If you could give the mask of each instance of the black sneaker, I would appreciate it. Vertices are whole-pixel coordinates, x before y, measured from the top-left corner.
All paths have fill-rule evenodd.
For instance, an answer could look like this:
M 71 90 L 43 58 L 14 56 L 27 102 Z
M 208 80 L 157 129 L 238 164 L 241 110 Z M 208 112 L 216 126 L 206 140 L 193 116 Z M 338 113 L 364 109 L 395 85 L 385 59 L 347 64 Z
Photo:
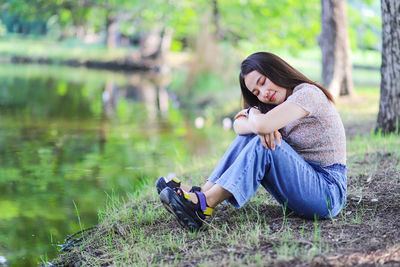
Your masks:
M 175 177 L 171 179 L 171 180 L 167 182 L 166 178 L 162 176 L 158 178 L 156 182 L 156 186 L 158 194 L 165 188 L 168 187 L 172 189 L 176 188 L 180 188 L 181 184 L 181 181 L 177 178 Z M 194 193 L 196 191 L 200 192 L 201 191 L 201 187 L 197 186 L 192 186 L 192 187 L 189 192 L 193 192 Z
M 160 198 L 165 208 L 175 216 L 179 224 L 184 227 L 192 231 L 197 231 L 202 227 L 203 223 L 207 216 L 211 216 L 214 210 L 214 209 L 209 207 L 206 203 L 206 199 L 203 193 L 198 191 L 194 192 L 198 199 L 198 203 L 194 204 L 191 200 L 190 196 L 180 188 L 172 189 L 167 187 L 162 190 L 160 194 Z
M 160 193 L 164 188 L 168 187 L 173 189 L 174 188 L 179 188 L 181 185 L 181 181 L 177 178 L 173 178 L 169 181 L 167 182 L 166 178 L 162 176 L 158 178 L 156 182 L 156 186 L 158 194 L 160 194 Z

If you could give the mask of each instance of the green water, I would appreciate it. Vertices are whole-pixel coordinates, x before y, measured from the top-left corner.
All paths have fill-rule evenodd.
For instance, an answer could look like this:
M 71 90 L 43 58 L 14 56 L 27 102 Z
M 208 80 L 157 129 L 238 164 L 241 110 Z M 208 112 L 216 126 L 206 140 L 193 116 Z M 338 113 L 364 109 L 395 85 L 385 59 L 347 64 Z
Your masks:
M 195 130 L 190 112 L 181 111 L 168 96 L 168 77 L 158 77 L 153 74 L 127 74 L 47 66 L 11 65 L 0 65 L 0 257 L 7 260 L 8 266 L 31 266 L 57 256 L 57 245 L 70 234 L 98 223 L 98 210 L 105 207 L 107 195 L 115 194 L 123 196 L 134 191 L 144 180 L 152 180 L 168 171 L 185 170 L 184 163 L 196 158 L 217 154 L 233 139 L 233 133 L 224 130 L 218 125 Z

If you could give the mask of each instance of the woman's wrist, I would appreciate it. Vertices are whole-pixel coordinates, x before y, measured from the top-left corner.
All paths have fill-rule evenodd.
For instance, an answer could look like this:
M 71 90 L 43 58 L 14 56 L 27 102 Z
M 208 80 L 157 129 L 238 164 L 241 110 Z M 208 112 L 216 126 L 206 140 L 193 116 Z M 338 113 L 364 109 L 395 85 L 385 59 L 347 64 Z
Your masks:
M 249 126 L 252 132 L 257 133 L 258 119 L 258 114 L 261 114 L 260 109 L 259 111 L 258 107 L 251 107 L 247 110 L 249 111 L 248 118 Z
M 254 114 L 255 111 L 257 115 L 258 114 L 261 113 L 258 107 L 256 106 L 252 106 L 248 108 L 247 111 L 247 116 L 249 117 L 250 114 Z
M 252 109 L 253 108 L 257 110 L 258 110 L 260 109 L 256 106 L 249 106 L 246 111 L 247 112 L 245 112 L 248 117 L 250 113 L 251 108 Z
M 247 118 L 249 116 L 249 112 L 251 108 L 252 107 L 248 107 L 244 113 L 244 114 Z

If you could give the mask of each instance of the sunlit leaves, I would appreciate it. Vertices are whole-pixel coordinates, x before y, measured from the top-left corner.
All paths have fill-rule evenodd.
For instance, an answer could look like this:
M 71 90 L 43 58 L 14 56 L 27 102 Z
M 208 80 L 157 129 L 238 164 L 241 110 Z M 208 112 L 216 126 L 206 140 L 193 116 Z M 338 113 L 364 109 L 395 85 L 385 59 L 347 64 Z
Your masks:
M 177 50 L 181 49 L 186 45 L 193 46 L 199 34 L 201 29 L 207 28 L 210 32 L 216 32 L 215 19 L 213 15 L 213 1 L 205 0 L 194 1 L 188 0 L 149 0 L 145 1 L 111 0 L 106 1 L 94 0 L 90 1 L 54 0 L 45 1 L 39 0 L 29 1 L 29 5 L 22 1 L 10 0 L 5 7 L 8 11 L 30 19 L 37 18 L 50 21 L 49 27 L 61 26 L 67 29 L 82 26 L 89 32 L 101 33 L 106 31 L 107 16 L 112 13 L 116 15 L 119 20 L 119 30 L 128 36 L 138 36 L 142 33 L 168 26 L 174 30 L 172 49 Z M 279 0 L 275 1 L 255 0 L 216 0 L 219 15 L 218 22 L 222 36 L 222 40 L 241 47 L 263 47 L 267 49 L 286 48 L 291 51 L 296 51 L 302 48 L 317 45 L 317 37 L 320 33 L 320 20 L 321 4 L 319 0 L 300 1 L 294 0 Z M 353 46 L 376 47 L 380 31 L 379 0 L 348 0 L 349 6 L 349 23 Z
M 316 44 L 316 37 L 319 32 L 319 28 L 314 26 L 319 24 L 320 14 L 320 2 L 315 0 L 305 2 L 284 0 L 286 1 L 228 1 L 222 0 L 218 2 L 222 16 L 221 21 L 222 27 L 226 28 L 226 38 L 234 40 L 238 38 L 246 42 L 246 40 L 255 43 L 264 44 L 265 49 L 280 47 L 297 48 L 314 45 Z
M 349 32 L 350 34 L 352 47 L 357 47 L 363 49 L 380 49 L 381 43 L 380 34 L 381 36 L 381 27 L 382 23 L 380 11 L 380 0 L 348 0 L 348 14 Z

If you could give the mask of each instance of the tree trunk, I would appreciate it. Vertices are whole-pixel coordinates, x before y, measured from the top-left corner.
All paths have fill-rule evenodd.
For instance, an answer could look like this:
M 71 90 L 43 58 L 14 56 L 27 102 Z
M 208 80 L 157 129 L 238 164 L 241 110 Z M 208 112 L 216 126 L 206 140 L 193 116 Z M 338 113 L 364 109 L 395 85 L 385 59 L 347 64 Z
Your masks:
M 142 34 L 140 41 L 140 52 L 142 59 L 150 60 L 154 61 L 154 64 L 163 65 L 163 61 L 168 52 L 169 52 L 172 39 L 173 29 L 169 27 L 165 27 L 161 28 L 154 27 L 152 30 L 146 33 Z
M 400 1 L 396 0 L 381 0 L 382 22 L 382 52 L 381 75 L 381 87 L 379 113 L 378 114 L 376 132 L 381 128 L 382 133 L 387 133 L 396 131 L 400 133 L 399 125 L 400 123 Z
M 218 5 L 218 0 L 212 0 L 213 19 L 213 21 L 215 28 L 215 34 L 216 40 L 222 40 L 224 37 L 220 24 L 220 13 Z
M 321 0 L 322 8 L 321 20 L 322 26 L 322 31 L 319 39 L 319 43 L 322 53 L 322 74 L 323 84 L 332 94 L 336 98 L 340 95 L 350 95 L 354 94 L 352 75 L 352 65 L 350 57 L 350 47 L 347 24 L 346 0 Z
M 159 27 L 153 27 L 150 31 L 141 34 L 140 43 L 139 47 L 141 56 L 143 58 L 156 59 L 159 55 L 159 49 L 162 39 L 162 29 Z
M 116 48 L 119 44 L 121 35 L 119 31 L 118 24 L 119 22 L 117 17 L 114 13 L 110 12 L 107 17 L 107 21 L 106 25 L 107 29 L 107 41 L 106 39 L 107 47 L 108 49 L 112 49 Z
M 167 28 L 164 28 L 161 41 L 159 51 L 160 49 L 160 56 L 162 62 L 163 60 L 164 62 L 165 58 L 170 50 L 171 44 L 172 43 L 173 29 L 169 27 L 165 27 Z
M 117 91 L 118 89 L 116 84 L 114 80 L 108 79 L 107 79 L 104 90 L 102 95 L 103 105 L 103 117 L 106 118 L 110 118 L 111 116 L 114 112 L 116 108 L 117 102 Z

